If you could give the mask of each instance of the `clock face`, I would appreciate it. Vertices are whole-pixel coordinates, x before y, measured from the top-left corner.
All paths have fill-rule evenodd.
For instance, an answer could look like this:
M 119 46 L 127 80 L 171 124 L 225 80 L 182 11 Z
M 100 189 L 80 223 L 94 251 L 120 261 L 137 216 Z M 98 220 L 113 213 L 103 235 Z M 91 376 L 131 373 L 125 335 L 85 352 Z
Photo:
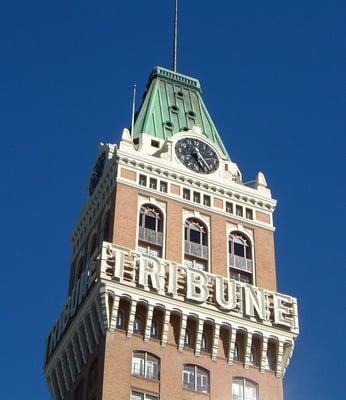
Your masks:
M 99 181 L 102 176 L 104 170 L 106 159 L 106 154 L 104 151 L 99 157 L 97 160 L 95 165 L 90 179 L 89 188 L 89 195 L 91 195 L 94 191 Z
M 175 151 L 178 158 L 185 166 L 195 172 L 207 174 L 214 172 L 218 169 L 219 165 L 219 160 L 217 155 L 215 151 L 206 143 L 198 139 L 192 138 L 183 138 L 178 141 L 175 146 Z

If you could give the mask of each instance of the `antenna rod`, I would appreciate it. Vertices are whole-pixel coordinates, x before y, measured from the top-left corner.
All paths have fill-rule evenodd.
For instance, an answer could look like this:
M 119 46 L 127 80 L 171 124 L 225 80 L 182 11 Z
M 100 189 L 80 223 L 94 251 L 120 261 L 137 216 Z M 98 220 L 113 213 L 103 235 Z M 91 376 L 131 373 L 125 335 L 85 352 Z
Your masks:
M 177 49 L 178 31 L 178 0 L 175 0 L 175 10 L 174 29 L 174 34 L 173 53 L 173 71 L 176 72 L 177 70 Z
M 132 110 L 131 127 L 131 135 L 133 138 L 134 132 L 134 125 L 135 111 L 136 93 L 136 86 L 134 83 L 133 88 L 133 95 Z

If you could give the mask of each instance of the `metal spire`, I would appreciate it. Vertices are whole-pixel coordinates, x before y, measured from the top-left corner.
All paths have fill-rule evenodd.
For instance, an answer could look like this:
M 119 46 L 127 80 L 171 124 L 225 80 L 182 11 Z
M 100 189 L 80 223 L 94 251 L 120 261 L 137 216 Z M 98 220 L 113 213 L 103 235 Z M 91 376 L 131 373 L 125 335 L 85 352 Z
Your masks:
M 131 124 L 131 135 L 133 138 L 134 134 L 134 126 L 135 112 L 136 94 L 136 86 L 134 83 L 133 88 L 133 96 L 132 107 Z
M 173 71 L 176 72 L 177 70 L 177 49 L 178 31 L 178 0 L 175 0 L 175 9 L 174 28 L 174 33 L 173 52 Z

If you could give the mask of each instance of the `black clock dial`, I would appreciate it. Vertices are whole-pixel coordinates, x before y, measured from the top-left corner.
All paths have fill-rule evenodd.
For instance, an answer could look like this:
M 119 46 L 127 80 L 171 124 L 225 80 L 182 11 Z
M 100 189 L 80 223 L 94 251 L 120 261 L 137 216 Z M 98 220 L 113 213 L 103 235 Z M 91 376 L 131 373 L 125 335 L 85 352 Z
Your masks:
M 104 170 L 106 159 L 106 154 L 104 151 L 99 157 L 97 160 L 95 165 L 90 179 L 89 188 L 89 195 L 91 195 L 94 191 L 99 181 L 102 176 Z
M 176 144 L 175 149 L 176 154 L 178 158 L 185 166 L 193 171 L 200 173 L 208 174 L 213 172 L 217 170 L 219 166 L 219 160 L 217 155 L 215 151 L 206 143 L 198 139 L 192 138 L 184 138 L 179 140 Z

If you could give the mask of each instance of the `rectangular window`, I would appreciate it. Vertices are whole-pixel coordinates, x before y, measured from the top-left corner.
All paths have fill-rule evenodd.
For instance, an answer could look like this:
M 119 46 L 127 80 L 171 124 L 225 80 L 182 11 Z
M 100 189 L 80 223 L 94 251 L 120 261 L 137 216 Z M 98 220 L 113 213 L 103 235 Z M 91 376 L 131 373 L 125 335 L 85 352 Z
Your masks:
M 203 198 L 203 202 L 204 206 L 208 206 L 208 208 L 211 204 L 211 200 L 210 196 L 206 195 L 204 195 Z
M 185 188 L 183 188 L 183 199 L 187 200 L 191 200 L 190 199 L 191 194 L 190 196 L 190 190 Z
M 160 146 L 160 142 L 155 140 L 151 140 L 151 146 L 157 148 L 161 147 Z
M 246 218 L 252 220 L 253 220 L 253 210 L 251 209 L 246 208 Z
M 157 179 L 153 178 L 150 178 L 150 183 L 149 185 L 151 189 L 157 190 Z
M 156 395 L 150 395 L 148 394 L 135 391 L 132 391 L 131 398 L 131 400 L 159 400 L 159 397 Z
M 142 186 L 146 186 L 147 184 L 147 177 L 144 175 L 140 174 L 139 177 L 139 184 Z
M 163 181 L 160 181 L 160 191 L 166 193 L 167 193 L 168 189 L 168 186 L 167 182 Z
M 199 192 L 193 192 L 193 201 L 197 203 L 200 203 L 201 201 L 201 196 Z
M 229 213 L 233 214 L 233 203 L 227 202 L 226 203 L 226 212 Z
M 242 217 L 243 217 L 243 207 L 239 205 L 236 205 L 236 215 Z

